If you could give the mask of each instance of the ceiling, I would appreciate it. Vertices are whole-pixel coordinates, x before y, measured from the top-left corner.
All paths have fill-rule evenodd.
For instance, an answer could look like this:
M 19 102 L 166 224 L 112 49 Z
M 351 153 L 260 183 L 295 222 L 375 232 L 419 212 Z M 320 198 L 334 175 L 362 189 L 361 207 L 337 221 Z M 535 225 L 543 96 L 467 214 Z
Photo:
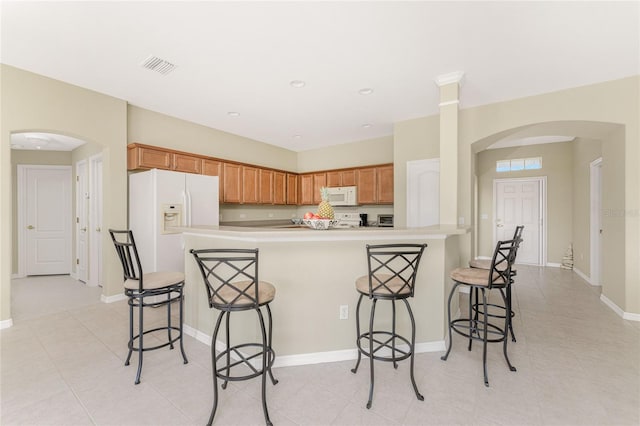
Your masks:
M 295 151 L 301 151 L 391 135 L 395 122 L 438 113 L 439 91 L 435 83 L 438 76 L 462 70 L 461 109 L 639 74 L 640 70 L 640 2 L 307 2 L 123 2 L 1 2 L 1 62 L 125 100 L 130 104 Z M 142 67 L 143 62 L 152 55 L 176 65 L 172 71 L 165 75 Z M 304 87 L 291 86 L 294 81 L 304 81 Z M 372 89 L 371 94 L 360 94 L 361 89 Z

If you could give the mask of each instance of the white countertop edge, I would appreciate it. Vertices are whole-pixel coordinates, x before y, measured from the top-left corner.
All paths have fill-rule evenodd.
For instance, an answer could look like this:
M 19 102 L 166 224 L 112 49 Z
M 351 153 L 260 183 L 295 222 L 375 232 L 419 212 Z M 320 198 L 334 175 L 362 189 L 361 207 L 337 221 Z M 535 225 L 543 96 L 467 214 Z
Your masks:
M 352 241 L 375 240 L 385 241 L 396 240 L 441 240 L 454 235 L 462 235 L 469 232 L 469 228 L 447 227 L 438 226 L 419 228 L 405 228 L 399 229 L 383 228 L 325 231 L 319 230 L 281 229 L 230 227 L 182 227 L 174 229 L 187 235 L 236 241 L 257 242 L 284 242 L 307 241 Z

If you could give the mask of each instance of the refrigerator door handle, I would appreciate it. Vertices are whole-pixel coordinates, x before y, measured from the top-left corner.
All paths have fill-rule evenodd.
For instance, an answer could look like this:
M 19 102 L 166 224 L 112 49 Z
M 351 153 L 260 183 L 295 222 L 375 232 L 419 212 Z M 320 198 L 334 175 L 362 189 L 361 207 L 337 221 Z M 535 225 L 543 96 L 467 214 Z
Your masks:
M 182 194 L 183 206 L 183 226 L 189 226 L 190 224 L 190 202 L 189 195 L 187 191 L 183 191 Z
M 187 207 L 187 213 L 186 218 L 187 226 L 191 227 L 192 223 L 192 204 L 191 195 L 189 191 L 186 191 L 186 195 L 187 203 L 186 201 Z

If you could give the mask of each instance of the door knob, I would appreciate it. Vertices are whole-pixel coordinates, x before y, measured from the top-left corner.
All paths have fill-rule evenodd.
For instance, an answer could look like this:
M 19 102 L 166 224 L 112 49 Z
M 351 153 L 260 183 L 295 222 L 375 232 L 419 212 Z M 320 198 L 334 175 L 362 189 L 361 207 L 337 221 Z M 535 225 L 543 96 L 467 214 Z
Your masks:
M 31 225 L 29 225 L 28 224 L 27 229 L 32 230 L 30 229 L 35 229 L 35 227 Z
M 497 227 L 502 227 L 505 225 L 501 224 L 497 224 Z
M 88 228 L 85 227 L 81 228 L 82 233 L 83 232 L 86 232 L 88 230 L 86 229 Z
M 98 226 L 95 230 L 98 232 L 102 231 L 101 230 L 100 226 L 99 228 Z

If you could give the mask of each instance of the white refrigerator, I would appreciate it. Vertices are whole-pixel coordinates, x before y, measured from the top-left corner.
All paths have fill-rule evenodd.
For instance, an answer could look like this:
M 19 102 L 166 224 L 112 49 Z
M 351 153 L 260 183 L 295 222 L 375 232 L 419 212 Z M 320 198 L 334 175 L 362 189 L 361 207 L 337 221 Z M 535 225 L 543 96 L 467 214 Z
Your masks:
M 218 192 L 219 184 L 218 177 L 153 169 L 148 171 L 131 174 L 129 178 L 129 227 L 133 232 L 144 272 L 173 271 L 184 271 L 184 245 L 182 234 L 171 230 L 171 226 L 219 225 L 219 197 Z

